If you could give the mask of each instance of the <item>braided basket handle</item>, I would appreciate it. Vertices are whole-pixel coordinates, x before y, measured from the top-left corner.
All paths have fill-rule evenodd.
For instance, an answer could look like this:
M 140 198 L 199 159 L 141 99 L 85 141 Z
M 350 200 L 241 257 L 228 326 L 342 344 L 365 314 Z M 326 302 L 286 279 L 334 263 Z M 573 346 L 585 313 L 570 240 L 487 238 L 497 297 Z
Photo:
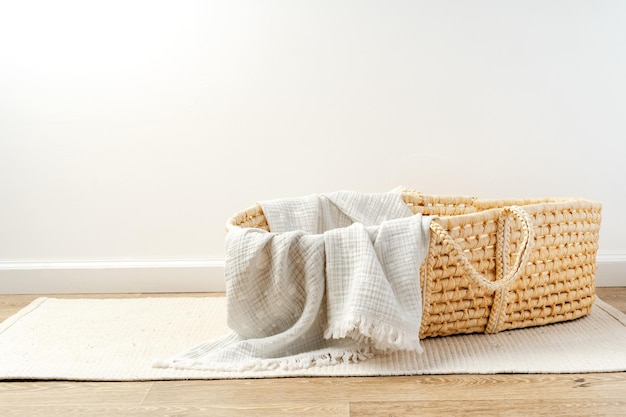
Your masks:
M 463 253 L 463 249 L 458 244 L 438 222 L 432 221 L 430 227 L 433 232 L 437 235 L 453 256 L 457 258 L 460 265 L 468 277 L 481 287 L 492 292 L 506 288 L 522 274 L 527 263 L 534 241 L 534 232 L 532 220 L 527 212 L 518 206 L 510 206 L 502 209 L 498 219 L 498 225 L 496 249 L 496 257 L 497 281 L 491 281 L 477 271 Z M 522 237 L 519 249 L 516 254 L 514 264 L 508 269 L 505 256 L 508 252 L 510 244 L 507 220 L 510 215 L 519 219 L 522 225 Z

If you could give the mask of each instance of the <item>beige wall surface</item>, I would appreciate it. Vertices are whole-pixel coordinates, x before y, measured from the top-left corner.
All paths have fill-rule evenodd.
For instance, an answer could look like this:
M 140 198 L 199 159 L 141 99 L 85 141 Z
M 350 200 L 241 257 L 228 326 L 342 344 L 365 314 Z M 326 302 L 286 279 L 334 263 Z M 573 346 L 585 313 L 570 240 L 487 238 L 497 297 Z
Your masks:
M 580 196 L 604 203 L 600 254 L 626 262 L 626 196 L 624 152 L 626 131 L 626 1 L 298 1 L 264 0 L 224 1 L 124 1 L 90 2 L 61 0 L 0 2 L 0 262 L 7 268 L 17 263 L 141 260 L 223 260 L 224 223 L 231 214 L 259 200 L 348 189 L 379 192 L 403 185 L 428 193 L 502 197 Z

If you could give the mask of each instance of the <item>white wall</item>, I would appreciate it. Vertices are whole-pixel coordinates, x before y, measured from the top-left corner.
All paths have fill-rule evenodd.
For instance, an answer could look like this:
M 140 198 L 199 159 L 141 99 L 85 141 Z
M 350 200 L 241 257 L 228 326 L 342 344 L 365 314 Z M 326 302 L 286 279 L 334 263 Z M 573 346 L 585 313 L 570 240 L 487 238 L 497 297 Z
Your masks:
M 604 202 L 600 258 L 618 275 L 626 270 L 626 223 L 621 215 L 626 207 L 624 144 L 626 129 L 626 2 L 605 0 L 571 1 L 224 1 L 41 1 L 0 2 L 0 290 L 25 292 L 45 281 L 49 291 L 112 290 L 105 282 L 127 283 L 125 290 L 195 289 L 210 268 L 219 287 L 225 222 L 231 214 L 259 200 L 346 189 L 382 192 L 400 184 L 437 194 L 464 194 L 485 197 L 542 196 L 581 196 Z M 138 280 L 136 267 L 173 273 Z M 87 272 L 110 267 L 107 277 Z M 81 272 L 68 282 L 68 269 Z M 195 276 L 185 287 L 191 269 Z

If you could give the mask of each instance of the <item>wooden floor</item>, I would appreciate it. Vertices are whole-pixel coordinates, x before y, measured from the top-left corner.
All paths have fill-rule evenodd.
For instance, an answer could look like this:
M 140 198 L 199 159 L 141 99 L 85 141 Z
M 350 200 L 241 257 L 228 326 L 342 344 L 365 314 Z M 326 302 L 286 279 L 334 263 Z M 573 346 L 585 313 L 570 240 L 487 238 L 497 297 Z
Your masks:
M 363 417 L 367 416 L 390 417 L 428 416 L 626 416 L 626 373 L 598 373 L 594 374 L 522 375 L 452 375 L 407 377 L 297 378 L 251 380 L 116 382 L 97 383 L 46 381 L 31 382 L 25 381 L 0 382 L 0 416 L 245 416 L 298 416 Z M 33 295 L 0 296 L 0 321 L 14 313 L 37 297 Z M 626 313 L 626 288 L 598 288 L 598 296 Z M 136 298 L 140 294 L 128 294 L 123 296 Z

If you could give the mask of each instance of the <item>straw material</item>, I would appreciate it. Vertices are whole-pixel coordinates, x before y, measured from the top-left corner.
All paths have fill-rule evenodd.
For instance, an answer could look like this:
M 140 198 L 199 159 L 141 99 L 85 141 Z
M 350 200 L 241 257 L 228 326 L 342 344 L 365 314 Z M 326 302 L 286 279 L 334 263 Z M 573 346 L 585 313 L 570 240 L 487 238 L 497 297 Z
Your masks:
M 403 190 L 402 199 L 415 214 L 439 216 L 432 224 L 428 255 L 421 266 L 421 287 L 423 291 L 423 313 L 420 338 L 468 333 L 496 333 L 504 330 L 534 326 L 576 319 L 589 313 L 595 299 L 595 272 L 601 216 L 601 204 L 583 199 L 567 198 L 483 200 L 472 197 L 425 195 L 413 190 Z M 252 227 L 270 231 L 260 204 L 238 213 L 228 221 L 227 227 Z

